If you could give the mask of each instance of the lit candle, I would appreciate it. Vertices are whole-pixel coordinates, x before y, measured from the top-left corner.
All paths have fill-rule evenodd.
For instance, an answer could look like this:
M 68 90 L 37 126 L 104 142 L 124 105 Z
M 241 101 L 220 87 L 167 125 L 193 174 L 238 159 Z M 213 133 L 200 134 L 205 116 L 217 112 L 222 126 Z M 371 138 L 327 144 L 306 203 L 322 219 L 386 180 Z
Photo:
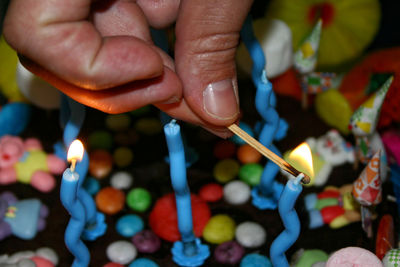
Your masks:
M 285 229 L 283 231 L 273 242 L 270 248 L 270 254 L 271 260 L 274 266 L 284 267 L 289 266 L 285 253 L 293 244 L 297 239 L 300 233 L 300 222 L 295 209 L 295 203 L 302 190 L 301 180 L 306 176 L 301 172 L 295 179 L 290 179 L 286 184 L 278 202 L 278 210 Z M 303 143 L 293 150 L 291 154 L 294 160 L 301 162 L 304 167 L 307 171 L 309 175 L 313 176 L 313 170 L 311 150 L 307 144 Z
M 297 214 L 294 208 L 296 201 L 298 197 L 302 191 L 302 186 L 300 182 L 305 175 L 301 174 L 294 180 L 289 180 L 285 186 L 278 204 L 278 208 L 281 219 L 285 228 L 284 230 L 273 242 L 270 249 L 270 255 L 273 266 L 285 267 L 289 265 L 285 255 L 285 253 L 293 244 L 297 239 L 300 233 L 300 222 Z
M 88 249 L 82 241 L 81 238 L 86 222 L 85 209 L 78 197 L 79 185 L 79 175 L 75 170 L 76 162 L 82 159 L 84 151 L 82 143 L 78 140 L 75 140 L 71 145 L 68 151 L 68 161 L 71 162 L 71 167 L 66 169 L 63 174 L 62 179 L 60 193 L 61 202 L 67 210 L 71 216 L 71 218 L 66 229 L 65 236 L 65 242 L 68 249 L 75 257 L 73 264 L 74 267 L 88 266 L 90 261 L 90 254 Z
M 84 207 L 86 215 L 86 224 L 89 225 L 99 224 L 98 228 L 90 227 L 90 231 L 86 230 L 84 235 L 85 239 L 93 240 L 102 235 L 105 230 L 99 230 L 99 228 L 104 229 L 105 225 L 100 225 L 105 223 L 101 221 L 102 214 L 97 211 L 95 203 L 91 196 L 82 186 L 87 174 L 89 166 L 89 158 L 85 150 L 79 166 L 77 166 L 76 171 L 79 175 L 77 194 L 78 197 Z M 64 128 L 63 137 L 64 144 L 66 148 L 77 138 L 85 118 L 85 106 L 62 94 L 61 102 L 60 121 Z
M 172 186 L 174 190 L 177 209 L 178 228 L 180 233 L 182 242 L 175 242 L 172 249 L 173 259 L 178 265 L 185 266 L 200 266 L 209 255 L 209 251 L 208 246 L 201 244 L 199 239 L 196 239 L 193 229 L 191 202 L 190 190 L 187 183 L 185 155 L 184 148 L 180 132 L 180 126 L 173 120 L 164 126 L 164 131 L 166 138 L 169 153 L 170 163 L 170 171 Z

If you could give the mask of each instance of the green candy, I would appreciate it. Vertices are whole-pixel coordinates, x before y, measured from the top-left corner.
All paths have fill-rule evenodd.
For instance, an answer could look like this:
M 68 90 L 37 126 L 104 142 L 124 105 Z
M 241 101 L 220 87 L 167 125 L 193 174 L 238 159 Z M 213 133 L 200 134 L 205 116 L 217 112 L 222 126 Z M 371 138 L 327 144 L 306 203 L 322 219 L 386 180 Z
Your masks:
M 111 149 L 113 144 L 113 140 L 112 136 L 109 132 L 105 131 L 96 131 L 92 133 L 91 133 L 88 139 L 88 143 L 90 148 L 93 149 L 103 149 L 107 150 Z
M 139 212 L 143 212 L 147 210 L 150 206 L 151 204 L 151 196 L 149 192 L 146 189 L 142 188 L 137 188 L 130 190 L 130 191 L 127 196 L 126 201 L 128 206 L 132 209 Z
M 329 257 L 327 253 L 321 250 L 317 249 L 313 249 L 311 250 L 305 250 L 303 254 L 301 256 L 295 267 L 308 267 L 313 265 L 314 263 L 319 262 L 323 262 L 327 261 Z
M 259 184 L 263 170 L 263 168 L 260 164 L 254 163 L 250 163 L 242 166 L 239 171 L 239 178 L 244 182 L 251 186 L 254 186 Z
M 318 200 L 315 207 L 316 210 L 320 210 L 324 208 L 324 207 L 333 206 L 337 206 L 339 203 L 338 199 L 334 198 L 321 198 L 323 199 L 318 199 Z

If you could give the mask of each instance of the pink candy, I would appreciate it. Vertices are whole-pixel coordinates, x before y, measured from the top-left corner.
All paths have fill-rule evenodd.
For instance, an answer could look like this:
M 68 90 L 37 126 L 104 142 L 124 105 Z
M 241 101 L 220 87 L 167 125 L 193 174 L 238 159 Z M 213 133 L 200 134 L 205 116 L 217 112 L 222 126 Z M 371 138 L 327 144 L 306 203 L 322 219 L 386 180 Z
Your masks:
M 369 251 L 365 249 L 357 247 L 349 247 L 338 250 L 330 256 L 326 264 L 326 267 L 383 267 L 382 263 L 376 255 Z

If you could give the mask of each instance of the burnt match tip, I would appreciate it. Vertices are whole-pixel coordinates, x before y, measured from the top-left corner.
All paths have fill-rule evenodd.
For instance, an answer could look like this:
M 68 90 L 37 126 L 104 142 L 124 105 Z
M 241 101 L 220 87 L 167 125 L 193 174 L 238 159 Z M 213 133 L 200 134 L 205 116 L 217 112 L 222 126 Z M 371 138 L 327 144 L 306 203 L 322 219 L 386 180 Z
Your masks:
M 309 184 L 311 180 L 309 176 L 308 175 L 303 173 L 304 176 L 301 181 L 303 184 Z

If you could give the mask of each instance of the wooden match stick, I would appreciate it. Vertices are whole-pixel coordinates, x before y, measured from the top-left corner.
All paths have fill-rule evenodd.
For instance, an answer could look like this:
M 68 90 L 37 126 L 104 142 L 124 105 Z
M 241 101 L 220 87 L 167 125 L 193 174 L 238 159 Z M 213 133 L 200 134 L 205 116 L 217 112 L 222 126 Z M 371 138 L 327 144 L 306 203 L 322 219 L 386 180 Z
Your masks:
M 237 125 L 233 124 L 229 126 L 228 125 L 228 129 L 232 131 L 233 133 L 242 138 L 245 142 L 251 146 L 263 155 L 269 159 L 277 165 L 283 170 L 291 174 L 296 177 L 301 173 L 301 172 L 296 169 L 291 165 L 283 159 L 267 148 L 258 141 L 252 137 L 243 130 Z M 302 183 L 306 184 L 310 183 L 310 178 L 308 175 L 304 174 L 304 178 L 302 179 Z

